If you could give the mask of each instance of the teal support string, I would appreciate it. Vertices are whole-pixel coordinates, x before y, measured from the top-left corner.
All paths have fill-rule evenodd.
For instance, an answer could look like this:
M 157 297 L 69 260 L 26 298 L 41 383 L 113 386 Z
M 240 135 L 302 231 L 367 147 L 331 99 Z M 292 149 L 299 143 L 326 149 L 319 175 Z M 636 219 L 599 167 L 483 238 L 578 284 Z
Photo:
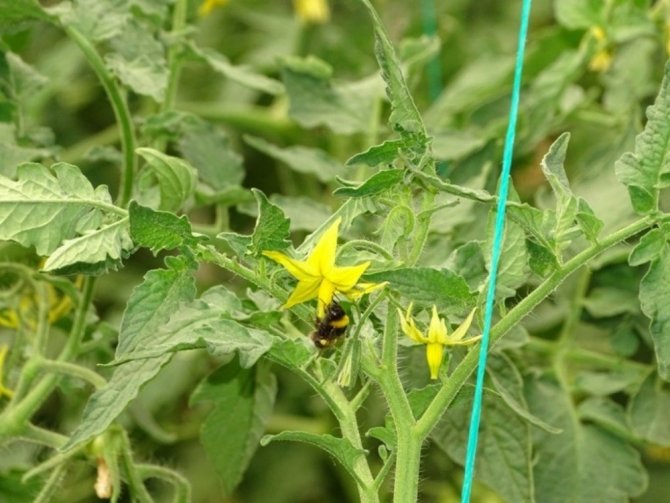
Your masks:
M 433 102 L 438 98 L 442 90 L 442 69 L 439 54 L 428 62 L 426 69 L 430 101 Z M 423 33 L 428 36 L 434 37 L 437 33 L 437 26 L 435 0 L 422 0 L 421 4 L 422 24 Z
M 496 215 L 489 280 L 485 308 L 484 323 L 477 370 L 476 383 L 469 429 L 466 457 L 464 479 L 461 496 L 461 503 L 469 503 L 474 475 L 475 464 L 482 404 L 483 389 L 495 295 L 496 280 L 501 252 L 504 229 L 505 214 L 516 129 L 525 46 L 530 14 L 531 0 L 523 0 L 513 85 L 508 126 L 505 139 Z

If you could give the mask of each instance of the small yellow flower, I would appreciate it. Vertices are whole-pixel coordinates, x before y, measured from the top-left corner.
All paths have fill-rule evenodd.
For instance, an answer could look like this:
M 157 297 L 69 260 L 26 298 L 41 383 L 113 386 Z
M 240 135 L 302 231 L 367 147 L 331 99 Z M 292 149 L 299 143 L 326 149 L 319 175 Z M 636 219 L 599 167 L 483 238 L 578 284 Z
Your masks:
M 12 398 L 13 394 L 13 391 L 5 387 L 3 383 L 4 365 L 6 357 L 8 350 L 8 346 L 3 344 L 0 348 L 0 397 L 5 396 L 8 398 Z
M 35 329 L 37 321 L 38 300 L 37 293 L 33 292 L 22 296 L 18 303 L 17 309 L 8 309 L 0 310 L 0 325 L 9 328 L 18 328 L 23 320 L 28 328 Z M 60 296 L 56 288 L 52 284 L 47 284 L 46 287 L 47 300 L 49 305 L 48 318 L 49 324 L 53 324 L 67 314 L 72 309 L 72 301 L 68 295 Z M 76 281 L 77 286 L 81 286 L 81 276 Z
M 331 303 L 335 293 L 339 292 L 354 300 L 383 284 L 358 283 L 359 279 L 369 266 L 371 262 L 366 262 L 352 266 L 336 266 L 335 261 L 339 226 L 342 219 L 337 219 L 323 234 L 308 257 L 302 261 L 294 259 L 278 251 L 264 251 L 263 254 L 281 265 L 298 280 L 298 284 L 283 307 L 288 308 L 315 298 L 318 298 L 317 315 L 320 319 L 325 314 L 325 307 Z
M 322 24 L 328 22 L 330 15 L 329 6 L 327 0 L 294 0 L 294 9 L 301 21 L 307 23 Z
M 443 359 L 444 346 L 463 345 L 470 344 L 479 340 L 481 336 L 463 339 L 472 322 L 476 309 L 473 309 L 467 317 L 461 324 L 452 334 L 448 334 L 446 323 L 444 319 L 439 318 L 436 306 L 433 306 L 432 313 L 432 317 L 428 329 L 428 333 L 426 337 L 416 326 L 412 314 L 412 304 L 410 304 L 405 315 L 399 308 L 400 322 L 402 331 L 413 340 L 419 343 L 426 344 L 426 353 L 427 361 L 430 371 L 431 379 L 437 379 Z
M 205 16 L 209 14 L 217 7 L 222 7 L 228 4 L 230 0 L 204 0 L 200 6 L 197 13 L 201 16 Z
M 612 54 L 608 47 L 608 42 L 606 33 L 602 27 L 598 26 L 594 26 L 590 28 L 590 33 L 596 43 L 596 52 L 589 62 L 588 66 L 591 71 L 598 72 L 604 72 L 608 70 L 612 63 Z

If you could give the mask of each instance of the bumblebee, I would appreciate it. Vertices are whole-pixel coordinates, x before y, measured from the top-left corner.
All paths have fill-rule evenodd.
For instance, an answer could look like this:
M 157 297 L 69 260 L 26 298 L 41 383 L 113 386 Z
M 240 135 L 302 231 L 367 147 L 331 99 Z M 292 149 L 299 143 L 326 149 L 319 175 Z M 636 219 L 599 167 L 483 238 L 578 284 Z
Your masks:
M 315 330 L 310 334 L 311 339 L 317 348 L 322 349 L 333 346 L 345 332 L 349 324 L 349 318 L 342 307 L 338 302 L 333 301 L 326 307 L 324 317 L 316 319 Z

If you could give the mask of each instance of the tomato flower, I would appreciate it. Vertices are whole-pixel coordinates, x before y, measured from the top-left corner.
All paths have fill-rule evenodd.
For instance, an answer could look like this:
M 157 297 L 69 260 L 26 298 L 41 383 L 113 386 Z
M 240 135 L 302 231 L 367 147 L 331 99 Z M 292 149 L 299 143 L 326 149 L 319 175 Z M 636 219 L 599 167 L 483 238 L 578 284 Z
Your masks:
M 198 10 L 198 14 L 201 16 L 205 16 L 209 14 L 217 7 L 222 7 L 228 4 L 230 0 L 204 0 L 201 4 Z
M 0 348 L 0 397 L 5 396 L 8 398 L 12 398 L 13 394 L 13 391 L 5 387 L 3 383 L 4 364 L 8 350 L 8 346 L 2 345 Z
M 427 361 L 430 371 L 431 379 L 437 379 L 439 370 L 443 360 L 444 346 L 463 345 L 470 344 L 479 340 L 481 336 L 463 339 L 472 322 L 474 314 L 476 309 L 473 309 L 464 321 L 458 327 L 453 333 L 448 334 L 447 328 L 445 320 L 438 317 L 437 309 L 434 305 L 432 311 L 432 317 L 428 329 L 428 334 L 424 335 L 416 326 L 412 314 L 412 304 L 410 304 L 405 315 L 399 308 L 401 330 L 409 337 L 415 341 L 426 345 L 426 353 Z
M 305 260 L 297 260 L 277 251 L 264 251 L 263 254 L 281 265 L 298 280 L 298 284 L 283 307 L 288 308 L 315 298 L 318 298 L 317 311 L 317 317 L 322 318 L 325 312 L 325 308 L 331 303 L 336 292 L 341 293 L 354 300 L 384 284 L 359 283 L 359 279 L 369 266 L 371 262 L 365 262 L 352 266 L 336 266 L 335 261 L 339 226 L 342 219 L 337 219 L 322 235 L 310 254 Z
M 327 22 L 330 17 L 330 12 L 327 0 L 294 0 L 294 9 L 299 18 L 306 23 L 322 24 Z

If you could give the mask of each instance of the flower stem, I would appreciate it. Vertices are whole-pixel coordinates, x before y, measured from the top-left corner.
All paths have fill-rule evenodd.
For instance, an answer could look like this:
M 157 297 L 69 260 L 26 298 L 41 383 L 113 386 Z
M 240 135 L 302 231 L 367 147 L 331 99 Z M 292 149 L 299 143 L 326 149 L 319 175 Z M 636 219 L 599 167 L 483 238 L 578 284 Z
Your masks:
M 132 194 L 133 180 L 136 168 L 137 158 L 135 151 L 136 141 L 134 127 L 127 103 L 118 85 L 106 67 L 102 58 L 90 41 L 80 32 L 72 26 L 65 26 L 64 30 L 73 41 L 79 46 L 104 88 L 113 110 L 120 132 L 124 163 L 122 168 L 120 186 L 117 202 L 119 206 L 124 207 L 128 205 Z
M 491 330 L 491 347 L 548 296 L 569 276 L 592 259 L 612 246 L 619 242 L 632 237 L 636 234 L 646 229 L 654 223 L 650 217 L 645 217 L 611 234 L 597 243 L 584 250 L 565 263 L 563 267 L 553 273 L 543 282 L 504 316 Z M 417 431 L 421 438 L 425 438 L 437 423 L 444 412 L 476 367 L 478 358 L 478 352 L 472 349 L 454 370 L 446 383 L 440 390 L 417 423 Z
M 169 77 L 165 98 L 161 107 L 161 111 L 167 111 L 172 109 L 176 100 L 179 79 L 181 68 L 181 57 L 179 44 L 173 41 L 168 53 Z M 176 35 L 185 28 L 188 6 L 188 0 L 176 0 L 174 7 L 172 21 L 172 35 Z

